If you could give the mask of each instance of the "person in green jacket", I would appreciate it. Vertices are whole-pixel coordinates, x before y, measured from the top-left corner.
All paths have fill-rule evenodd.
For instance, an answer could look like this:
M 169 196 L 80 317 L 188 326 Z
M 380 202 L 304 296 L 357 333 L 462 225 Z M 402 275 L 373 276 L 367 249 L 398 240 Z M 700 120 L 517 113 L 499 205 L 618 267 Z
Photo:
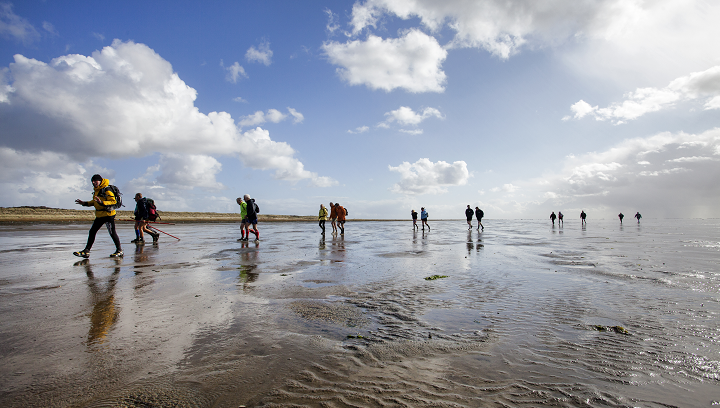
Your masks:
M 322 230 L 322 235 L 326 234 L 325 233 L 325 223 L 328 218 L 329 214 L 327 208 L 323 205 L 325 204 L 320 204 L 319 217 L 318 215 L 319 225 Z
M 96 217 L 89 232 L 87 243 L 85 249 L 72 253 L 76 256 L 84 258 L 89 258 L 89 254 L 94 242 L 97 232 L 105 224 L 116 247 L 116 251 L 109 257 L 123 257 L 123 252 L 115 226 L 115 219 L 116 211 L 111 207 L 117 203 L 117 199 L 111 190 L 107 188 L 110 184 L 108 179 L 104 179 L 98 173 L 92 176 L 91 181 L 94 188 L 93 197 L 92 201 L 84 201 L 76 198 L 75 203 L 87 207 L 94 206 Z
M 247 204 L 243 199 L 242 197 L 237 197 L 236 201 L 240 206 L 241 207 L 240 211 L 241 215 L 241 238 L 236 241 L 243 241 L 247 240 L 245 236 L 245 225 L 247 221 Z

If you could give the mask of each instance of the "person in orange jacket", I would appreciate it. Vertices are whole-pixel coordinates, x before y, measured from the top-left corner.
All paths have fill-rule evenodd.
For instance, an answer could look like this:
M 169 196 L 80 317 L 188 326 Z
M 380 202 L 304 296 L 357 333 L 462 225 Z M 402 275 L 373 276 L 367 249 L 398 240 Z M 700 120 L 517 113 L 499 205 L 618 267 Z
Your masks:
M 335 206 L 337 217 L 337 224 L 339 227 L 341 231 L 340 235 L 344 235 L 344 226 L 346 219 L 346 210 L 338 203 L 336 203 Z

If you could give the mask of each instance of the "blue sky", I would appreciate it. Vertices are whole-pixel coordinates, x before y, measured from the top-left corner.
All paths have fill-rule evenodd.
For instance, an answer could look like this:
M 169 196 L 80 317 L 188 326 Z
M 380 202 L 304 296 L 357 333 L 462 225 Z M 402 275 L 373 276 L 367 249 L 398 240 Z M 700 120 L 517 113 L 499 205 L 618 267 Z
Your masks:
M 37 205 L 73 208 L 74 199 L 90 195 L 90 176 L 100 172 L 129 196 L 138 191 L 155 199 L 161 210 L 236 212 L 235 197 L 248 194 L 256 198 L 264 213 L 314 215 L 320 203 L 340 202 L 357 218 L 407 218 L 411 209 L 428 208 L 432 218 L 462 218 L 465 205 L 480 206 L 489 218 L 546 218 L 550 211 L 562 211 L 572 218 L 583 208 L 593 219 L 640 212 L 646 217 L 720 217 L 720 42 L 720 4 L 689 1 L 466 1 L 390 0 L 290 2 L 52 2 L 28 0 L 0 5 L 0 206 Z

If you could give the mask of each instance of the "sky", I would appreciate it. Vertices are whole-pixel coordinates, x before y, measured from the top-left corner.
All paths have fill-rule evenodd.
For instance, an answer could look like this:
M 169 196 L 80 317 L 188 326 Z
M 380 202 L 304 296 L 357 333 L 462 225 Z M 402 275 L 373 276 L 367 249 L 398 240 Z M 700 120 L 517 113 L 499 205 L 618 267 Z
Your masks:
M 410 0 L 202 2 L 184 1 L 0 1 L 0 206 L 76 207 L 73 200 L 91 198 L 91 175 L 99 173 L 121 189 L 129 206 L 136 191 L 154 199 L 160 211 L 238 212 L 235 198 L 249 193 L 265 214 L 315 215 L 321 203 L 340 202 L 353 218 L 409 218 L 411 209 L 427 208 L 431 219 L 463 218 L 465 206 L 480 207 L 489 219 L 547 218 L 551 211 L 561 211 L 571 220 L 584 210 L 590 220 L 642 213 L 644 218 L 720 218 L 720 9 L 720 2 L 681 0 L 487 0 Z

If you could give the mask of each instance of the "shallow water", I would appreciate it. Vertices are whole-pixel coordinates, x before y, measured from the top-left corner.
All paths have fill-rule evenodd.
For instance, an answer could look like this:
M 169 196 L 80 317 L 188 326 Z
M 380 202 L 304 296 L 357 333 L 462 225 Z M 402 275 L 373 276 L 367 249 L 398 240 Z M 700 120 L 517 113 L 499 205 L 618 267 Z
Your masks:
M 163 236 L 158 244 L 124 244 L 126 256 L 119 261 L 106 257 L 113 249 L 110 239 L 100 231 L 90 259 L 82 262 L 70 253 L 83 247 L 89 225 L 0 226 L 0 407 L 186 406 L 190 407 L 293 406 L 712 406 L 720 402 L 720 220 L 643 220 L 643 224 L 591 221 L 585 229 L 573 222 L 560 229 L 542 221 L 488 220 L 484 232 L 467 231 L 465 222 L 431 222 L 432 232 L 412 232 L 411 222 L 348 222 L 346 236 L 322 238 L 314 223 L 261 223 L 261 242 L 240 243 L 237 224 L 204 224 L 160 226 L 182 241 Z M 123 243 L 133 238 L 130 225 L 119 229 Z M 448 277 L 425 281 L 431 274 Z

